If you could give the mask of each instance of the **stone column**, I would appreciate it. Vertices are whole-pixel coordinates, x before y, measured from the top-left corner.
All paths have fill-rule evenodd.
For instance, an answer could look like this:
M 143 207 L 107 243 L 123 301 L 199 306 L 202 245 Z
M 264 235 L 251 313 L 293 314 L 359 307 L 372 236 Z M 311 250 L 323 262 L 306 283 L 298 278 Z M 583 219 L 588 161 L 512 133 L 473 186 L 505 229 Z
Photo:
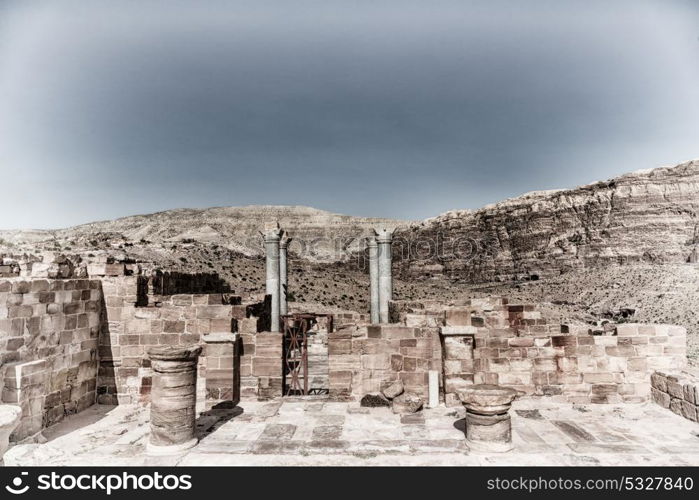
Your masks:
M 513 450 L 511 430 L 511 418 L 508 412 L 517 393 L 514 389 L 494 385 L 480 384 L 464 388 L 459 391 L 459 396 L 466 410 L 466 425 L 465 432 L 467 444 L 472 451 L 489 452 L 505 452 Z
M 377 231 L 378 254 L 379 286 L 379 318 L 381 323 L 389 323 L 389 301 L 392 300 L 392 272 L 391 265 L 392 257 L 391 253 L 392 239 L 392 231 L 385 229 Z
M 376 238 L 372 236 L 368 239 L 369 259 L 370 289 L 370 318 L 372 324 L 378 324 L 380 320 L 379 283 L 379 273 L 378 248 Z
M 275 224 L 265 229 L 264 240 L 266 259 L 266 294 L 271 296 L 271 306 L 270 331 L 275 332 L 280 332 L 280 232 L 278 224 Z
M 288 286 L 287 255 L 288 251 L 288 245 L 291 240 L 285 232 L 280 239 L 279 248 L 279 258 L 280 280 L 280 315 L 286 315 L 288 312 L 287 298 Z
M 197 362 L 202 349 L 199 345 L 184 346 L 160 345 L 147 349 L 153 371 L 151 395 L 150 424 L 151 429 L 147 452 L 154 455 L 166 455 L 179 453 L 196 445 L 198 440 L 195 434 Z

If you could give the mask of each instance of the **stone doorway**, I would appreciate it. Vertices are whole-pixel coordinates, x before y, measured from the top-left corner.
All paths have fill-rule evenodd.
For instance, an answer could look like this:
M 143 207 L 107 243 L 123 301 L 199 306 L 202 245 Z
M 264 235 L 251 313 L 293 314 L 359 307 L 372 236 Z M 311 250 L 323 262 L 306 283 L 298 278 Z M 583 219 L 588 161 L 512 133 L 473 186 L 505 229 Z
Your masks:
M 282 395 L 287 396 L 329 395 L 328 333 L 332 331 L 332 315 L 324 314 L 298 313 L 282 316 L 283 343 L 282 370 L 283 375 L 282 386 Z

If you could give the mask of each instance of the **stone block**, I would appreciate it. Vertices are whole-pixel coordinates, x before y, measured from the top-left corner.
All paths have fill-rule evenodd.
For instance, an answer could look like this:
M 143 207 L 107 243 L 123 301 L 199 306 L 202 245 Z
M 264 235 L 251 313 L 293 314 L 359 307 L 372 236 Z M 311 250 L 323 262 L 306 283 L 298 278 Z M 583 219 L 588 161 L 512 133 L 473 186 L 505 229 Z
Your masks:
M 474 326 L 444 326 L 440 328 L 440 334 L 444 336 L 457 335 L 473 335 L 477 333 L 478 329 Z
M 651 388 L 651 397 L 654 402 L 664 408 L 669 409 L 670 407 L 671 397 L 665 392 L 659 390 L 655 388 Z
M 667 391 L 671 397 L 680 399 L 684 399 L 684 387 L 683 383 L 675 378 L 667 378 Z
M 280 376 L 282 371 L 282 361 L 281 357 L 277 358 L 263 358 L 255 356 L 252 361 L 252 373 L 256 376 L 270 376 L 268 377 Z
M 365 369 L 391 369 L 391 360 L 389 354 L 385 353 L 378 353 L 380 354 L 363 355 L 361 356 L 362 368 Z
M 444 322 L 445 326 L 471 326 L 471 308 L 450 308 L 445 311 L 445 315 Z
M 681 413 L 683 417 L 690 420 L 695 422 L 699 421 L 699 416 L 697 413 L 697 405 L 696 405 L 685 400 L 681 404 Z
M 696 399 L 697 389 L 697 383 L 686 383 L 683 387 L 684 396 L 684 400 L 694 405 L 699 403 Z
M 626 337 L 635 336 L 639 335 L 639 325 L 635 324 L 620 324 L 616 326 L 616 332 L 618 337 Z

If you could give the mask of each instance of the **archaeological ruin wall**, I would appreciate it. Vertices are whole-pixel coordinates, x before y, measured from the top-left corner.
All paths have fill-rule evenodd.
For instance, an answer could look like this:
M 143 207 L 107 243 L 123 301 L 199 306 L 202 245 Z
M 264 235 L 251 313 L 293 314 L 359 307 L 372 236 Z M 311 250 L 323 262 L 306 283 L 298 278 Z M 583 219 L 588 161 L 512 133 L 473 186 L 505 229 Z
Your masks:
M 247 299 L 231 294 L 216 276 L 142 271 L 138 264 L 103 262 L 88 265 L 89 279 L 60 258 L 49 262 L 32 264 L 38 276 L 14 268 L 5 270 L 13 276 L 0 279 L 0 345 L 2 402 L 20 405 L 23 411 L 22 422 L 13 436 L 13 442 L 32 437 L 45 428 L 94 404 L 143 404 L 150 403 L 154 372 L 148 352 L 169 347 L 202 346 L 197 362 L 197 410 L 234 405 L 241 399 L 269 400 L 288 394 L 287 338 L 283 327 L 271 332 L 273 294 Z M 320 390 L 333 400 L 359 400 L 368 394 L 378 394 L 399 380 L 406 391 L 426 401 L 441 401 L 450 406 L 461 404 L 458 395 L 468 386 L 485 383 L 515 388 L 521 396 L 545 396 L 572 403 L 627 403 L 647 401 L 650 397 L 680 414 L 699 417 L 687 394 L 663 393 L 653 372 L 680 373 L 686 365 L 686 329 L 670 325 L 624 323 L 595 326 L 579 324 L 551 324 L 532 304 L 512 304 L 500 297 L 449 302 L 387 300 L 383 310 L 375 306 L 372 315 L 348 312 L 314 315 L 306 337 L 310 366 L 304 376 L 313 379 L 311 390 Z M 282 287 L 273 283 L 279 309 Z M 302 312 L 295 303 L 287 319 Z
M 389 324 L 348 327 L 329 334 L 328 339 L 329 358 L 330 396 L 339 399 L 360 399 L 364 395 L 370 393 L 378 393 L 396 381 L 401 381 L 407 391 L 415 393 L 426 401 L 428 397 L 428 371 L 441 369 L 441 351 L 436 329 L 420 328 Z
M 686 329 L 680 326 L 651 324 L 619 324 L 596 328 L 585 325 L 549 324 L 534 305 L 508 304 L 505 298 L 467 300 L 447 307 L 437 302 L 392 302 L 392 317 L 398 321 L 431 329 L 438 324 L 442 347 L 444 399 L 447 405 L 459 405 L 457 394 L 465 385 L 485 383 L 511 387 L 531 396 L 547 396 L 574 403 L 613 403 L 646 401 L 650 396 L 650 375 L 655 370 L 682 370 L 686 365 Z
M 0 352 L 2 383 L 2 402 L 22 407 L 22 420 L 14 435 L 19 440 L 38 433 L 44 428 L 60 421 L 67 415 L 79 412 L 95 403 L 98 365 L 98 339 L 104 311 L 100 281 L 86 279 L 33 279 L 13 278 L 0 280 Z

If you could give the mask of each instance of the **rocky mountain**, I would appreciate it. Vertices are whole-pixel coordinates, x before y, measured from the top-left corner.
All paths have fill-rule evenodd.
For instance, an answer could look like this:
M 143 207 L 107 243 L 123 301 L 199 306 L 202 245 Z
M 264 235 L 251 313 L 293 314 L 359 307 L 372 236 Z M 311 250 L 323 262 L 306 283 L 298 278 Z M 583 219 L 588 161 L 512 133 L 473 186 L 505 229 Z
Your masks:
M 45 250 L 71 250 L 109 246 L 119 248 L 136 244 L 149 244 L 167 247 L 182 243 L 195 242 L 222 247 L 248 256 L 261 255 L 262 247 L 259 231 L 269 222 L 277 221 L 295 239 L 289 249 L 311 261 L 336 261 L 344 259 L 348 254 L 361 248 L 362 240 L 375 227 L 388 227 L 392 229 L 406 222 L 388 219 L 356 217 L 336 214 L 304 206 L 245 206 L 241 207 L 219 207 L 204 209 L 175 209 L 151 214 L 126 217 L 110 221 L 101 221 L 58 230 L 0 231 L 0 246 L 31 249 L 39 247 Z
M 264 206 L 181 209 L 88 224 L 60 230 L 0 231 L 0 256 L 10 260 L 29 253 L 44 261 L 43 252 L 64 254 L 77 264 L 108 258 L 176 271 L 214 273 L 229 284 L 233 292 L 246 296 L 265 293 L 265 269 L 259 232 L 267 222 L 278 221 L 295 239 L 290 248 L 289 290 L 296 309 L 323 311 L 335 308 L 368 312 L 368 278 L 365 259 L 358 258 L 362 248 L 361 239 L 378 226 L 396 228 L 394 240 L 394 296 L 398 299 L 450 299 L 488 295 L 506 295 L 514 302 L 538 302 L 547 315 L 565 321 L 595 321 L 617 317 L 620 311 L 633 311 L 632 321 L 675 323 L 687 327 L 690 361 L 699 360 L 699 266 L 697 262 L 699 193 L 699 160 L 672 167 L 636 172 L 573 189 L 530 193 L 473 211 L 453 211 L 425 221 L 412 223 L 393 220 L 350 217 L 305 207 L 276 207 Z
M 654 264 L 696 262 L 699 243 L 699 159 L 674 166 L 634 172 L 613 179 L 571 189 L 530 193 L 476 210 L 452 211 L 395 232 L 394 258 L 403 277 L 440 276 L 471 283 L 533 279 L 556 276 L 568 271 L 636 263 Z

